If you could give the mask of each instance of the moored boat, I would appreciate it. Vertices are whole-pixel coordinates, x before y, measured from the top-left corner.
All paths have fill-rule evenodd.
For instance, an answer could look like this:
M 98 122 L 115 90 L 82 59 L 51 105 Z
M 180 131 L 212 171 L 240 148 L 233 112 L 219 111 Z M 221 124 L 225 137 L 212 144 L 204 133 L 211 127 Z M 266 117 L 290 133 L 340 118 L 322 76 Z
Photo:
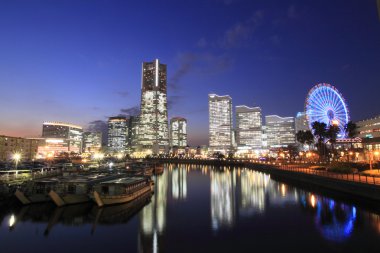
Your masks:
M 102 182 L 94 186 L 93 199 L 99 207 L 106 205 L 111 205 L 125 203 L 129 202 L 146 193 L 153 191 L 153 181 L 148 177 L 125 177 L 117 179 L 103 182 Z
M 67 205 L 83 203 L 87 202 L 91 200 L 89 196 L 93 186 L 99 182 L 106 181 L 122 177 L 122 174 L 93 174 L 91 175 L 82 175 L 67 177 L 58 184 L 54 189 L 49 192 L 50 197 L 57 206 L 63 206 Z
M 43 179 L 32 181 L 26 182 L 21 188 L 16 190 L 15 195 L 18 200 L 23 204 L 25 205 L 35 203 L 47 202 L 50 201 L 49 192 L 58 184 L 59 180 L 58 178 L 49 178 L 47 179 Z

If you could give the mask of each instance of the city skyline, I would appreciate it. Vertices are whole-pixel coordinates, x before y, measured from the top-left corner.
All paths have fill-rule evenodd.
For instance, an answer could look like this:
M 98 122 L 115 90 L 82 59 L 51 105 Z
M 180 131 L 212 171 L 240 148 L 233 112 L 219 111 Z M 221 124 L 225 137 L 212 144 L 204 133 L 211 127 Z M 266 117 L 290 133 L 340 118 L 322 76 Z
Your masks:
M 0 95 L 0 110 L 2 117 L 0 124 L 0 134 L 24 137 L 41 136 L 41 122 L 52 120 L 75 123 L 86 129 L 95 125 L 105 123 L 110 116 L 134 114 L 140 106 L 141 63 L 156 58 L 168 65 L 168 117 L 181 116 L 187 118 L 189 144 L 194 146 L 208 143 L 208 124 L 207 95 L 213 93 L 232 96 L 235 105 L 260 106 L 263 116 L 272 114 L 295 117 L 296 113 L 303 110 L 305 97 L 310 88 L 321 82 L 330 83 L 338 88 L 347 100 L 353 121 L 378 116 L 380 103 L 376 98 L 380 80 L 377 61 L 380 57 L 380 25 L 375 1 L 346 2 L 338 1 L 331 3 L 324 1 L 316 3 L 267 1 L 260 3 L 251 3 L 247 1 L 209 1 L 198 3 L 179 3 L 168 1 L 167 7 L 162 16 L 167 16 L 167 21 L 156 13 L 157 23 L 156 31 L 150 27 L 148 21 L 141 21 L 141 32 L 129 24 L 138 21 L 140 16 L 132 11 L 148 7 L 144 4 L 116 3 L 112 6 L 96 1 L 92 4 L 70 1 L 63 3 L 42 2 L 33 4 L 26 1 L 17 1 L 0 4 L 0 26 L 4 32 L 4 38 L 0 43 L 0 84 L 3 89 Z M 155 35 L 154 47 L 144 41 L 149 31 Z M 207 14 L 210 10 L 214 10 L 211 25 Z M 308 26 L 314 24 L 320 25 L 311 32 Z M 83 8 L 88 8 L 88 14 L 81 16 Z M 192 11 L 197 11 L 198 19 L 194 20 Z M 72 18 L 67 22 L 62 16 Z M 149 15 L 148 8 L 144 14 Z M 223 13 L 229 14 L 227 19 Z

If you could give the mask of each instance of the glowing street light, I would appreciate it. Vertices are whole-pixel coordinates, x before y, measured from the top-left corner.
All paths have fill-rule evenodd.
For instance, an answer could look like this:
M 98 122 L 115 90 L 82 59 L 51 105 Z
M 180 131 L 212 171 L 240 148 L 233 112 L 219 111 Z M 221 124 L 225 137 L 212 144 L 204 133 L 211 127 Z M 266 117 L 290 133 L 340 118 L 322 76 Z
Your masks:
M 13 159 L 15 162 L 15 169 L 17 170 L 18 163 L 21 159 L 21 154 L 19 153 L 14 153 L 13 155 Z

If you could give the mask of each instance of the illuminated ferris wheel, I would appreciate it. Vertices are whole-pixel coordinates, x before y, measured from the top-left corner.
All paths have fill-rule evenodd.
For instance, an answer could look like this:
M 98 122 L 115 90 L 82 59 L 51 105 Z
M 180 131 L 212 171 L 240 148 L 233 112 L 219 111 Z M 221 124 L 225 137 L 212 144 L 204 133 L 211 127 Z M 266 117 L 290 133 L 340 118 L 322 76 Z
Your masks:
M 311 124 L 316 121 L 320 122 L 324 122 L 328 126 L 334 124 L 338 125 L 340 129 L 340 133 L 338 134 L 338 138 L 345 138 L 345 126 L 350 120 L 348 107 L 341 93 L 333 86 L 325 83 L 321 83 L 313 87 L 309 92 L 305 102 L 305 111 L 308 121 L 310 129 L 312 129 Z

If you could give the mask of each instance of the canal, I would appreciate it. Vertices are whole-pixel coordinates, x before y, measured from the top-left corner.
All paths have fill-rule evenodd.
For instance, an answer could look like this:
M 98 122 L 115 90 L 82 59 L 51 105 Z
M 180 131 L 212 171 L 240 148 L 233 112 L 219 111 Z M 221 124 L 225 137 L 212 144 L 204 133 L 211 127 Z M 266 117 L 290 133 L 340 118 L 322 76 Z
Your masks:
M 93 253 L 102 252 L 356 252 L 380 252 L 380 218 L 379 207 L 355 203 L 328 195 L 306 190 L 287 183 L 271 179 L 270 175 L 250 170 L 193 165 L 167 165 L 163 174 L 155 177 L 155 194 L 151 196 L 143 196 L 132 203 L 98 209 L 93 203 L 57 208 L 52 204 L 41 204 L 22 207 L 14 204 L 3 203 L 0 207 L 0 252 L 89 252 Z

